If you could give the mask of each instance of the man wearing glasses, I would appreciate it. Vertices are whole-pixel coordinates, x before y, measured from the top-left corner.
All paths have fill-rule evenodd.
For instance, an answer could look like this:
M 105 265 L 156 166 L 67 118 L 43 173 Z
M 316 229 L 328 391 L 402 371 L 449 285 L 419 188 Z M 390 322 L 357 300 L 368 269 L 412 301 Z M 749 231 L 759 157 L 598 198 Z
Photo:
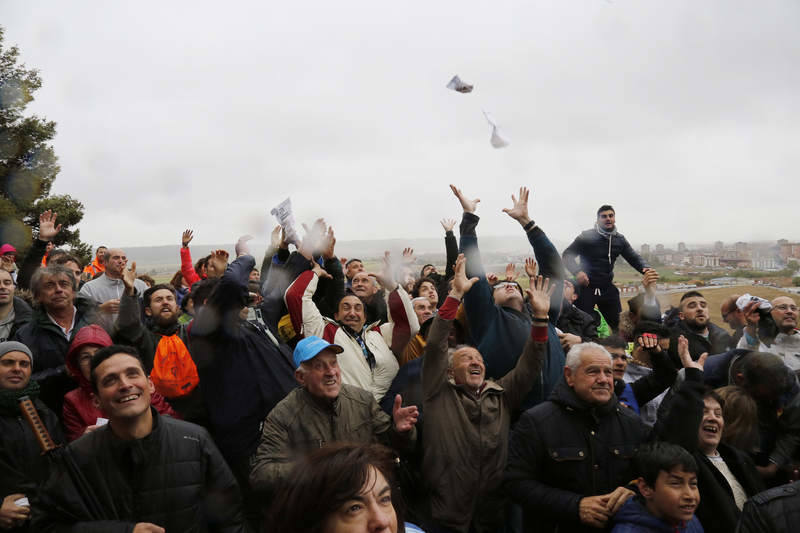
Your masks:
M 779 333 L 768 347 L 758 336 L 757 328 L 760 317 L 757 311 L 758 302 L 754 302 L 748 305 L 743 311 L 746 317 L 747 325 L 737 347 L 771 353 L 778 355 L 783 359 L 786 366 L 796 373 L 800 375 L 800 335 L 797 328 L 798 306 L 792 298 L 787 296 L 780 296 L 771 301 L 771 315 L 777 326 Z

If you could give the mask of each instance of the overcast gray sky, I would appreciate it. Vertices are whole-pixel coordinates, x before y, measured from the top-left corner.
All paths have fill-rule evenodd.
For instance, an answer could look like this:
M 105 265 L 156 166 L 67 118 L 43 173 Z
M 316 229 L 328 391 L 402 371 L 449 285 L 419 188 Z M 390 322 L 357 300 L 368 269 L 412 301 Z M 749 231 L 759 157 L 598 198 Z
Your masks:
M 592 225 L 597 205 L 608 202 L 616 207 L 619 228 L 634 244 L 799 238 L 797 186 L 800 163 L 800 3 L 796 1 L 596 0 L 493 2 L 434 1 L 242 2 L 57 2 L 5 0 L 0 9 L 7 45 L 18 44 L 25 64 L 40 69 L 44 84 L 29 109 L 59 123 L 54 145 L 62 167 L 53 192 L 74 194 L 87 208 L 80 232 L 89 243 L 115 245 L 178 244 L 183 227 L 193 227 L 199 243 L 233 242 L 243 232 L 266 238 L 269 208 L 290 195 L 300 221 L 324 215 L 342 240 L 440 235 L 439 218 L 460 216 L 460 208 L 446 185 L 455 181 L 471 196 L 480 196 L 481 234 L 516 234 L 515 224 L 500 211 L 520 185 L 532 187 L 531 216 L 559 242 Z M 482 109 L 490 110 L 512 143 L 507 149 L 492 149 Z M 458 94 L 443 87 L 455 73 L 476 87 L 472 94 Z

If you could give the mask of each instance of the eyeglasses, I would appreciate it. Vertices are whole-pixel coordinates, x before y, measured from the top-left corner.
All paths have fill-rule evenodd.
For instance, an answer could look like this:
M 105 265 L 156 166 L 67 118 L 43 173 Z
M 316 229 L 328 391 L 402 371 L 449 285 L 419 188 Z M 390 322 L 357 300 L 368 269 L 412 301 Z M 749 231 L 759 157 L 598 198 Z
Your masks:
M 522 293 L 522 289 L 516 283 L 512 282 L 499 282 L 493 286 L 493 290 L 497 290 L 505 288 L 507 286 L 511 285 L 521 293 Z
M 775 305 L 774 309 L 782 312 L 789 310 L 793 312 L 797 312 L 798 310 L 798 306 L 794 305 L 783 304 L 776 306 Z

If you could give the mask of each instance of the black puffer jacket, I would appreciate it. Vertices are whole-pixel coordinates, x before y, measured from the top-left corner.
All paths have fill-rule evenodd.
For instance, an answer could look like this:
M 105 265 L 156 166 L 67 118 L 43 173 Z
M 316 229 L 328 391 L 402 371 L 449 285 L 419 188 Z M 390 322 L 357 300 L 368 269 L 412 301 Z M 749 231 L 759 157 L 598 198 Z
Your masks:
M 525 412 L 520 419 L 511 437 L 508 463 L 504 478 L 504 486 L 514 501 L 523 506 L 525 514 L 525 531 L 577 531 L 590 531 L 579 520 L 579 501 L 585 496 L 606 494 L 634 479 L 632 460 L 640 445 L 649 438 L 650 430 L 633 411 L 620 405 L 615 396 L 604 406 L 591 407 L 576 396 L 572 389 L 563 380 L 553 392 L 549 400 Z
M 242 519 L 240 494 L 236 480 L 206 431 L 199 426 L 167 417 L 161 417 L 153 408 L 154 426 L 152 432 L 142 440 L 122 441 L 114 436 L 108 425 L 73 442 L 65 450 L 95 494 L 102 516 L 87 517 L 82 510 L 85 504 L 68 475 L 61 469 L 55 469 L 41 491 L 39 505 L 33 508 L 33 530 L 43 532 L 52 531 L 120 533 L 130 533 L 137 522 L 151 522 L 171 533 L 190 532 L 246 532 Z
M 18 493 L 25 494 L 31 502 L 35 501 L 36 489 L 45 478 L 47 466 L 34 432 L 20 411 L 13 414 L 0 414 L 0 501 L 8 495 Z M 34 404 L 42 421 L 55 443 L 60 444 L 65 441 L 57 416 L 36 398 Z M 26 525 L 10 531 L 29 531 Z
M 625 237 L 619 233 L 615 233 L 608 238 L 601 234 L 594 228 L 583 231 L 564 251 L 562 257 L 565 266 L 573 274 L 583 271 L 587 274 L 593 287 L 609 285 L 613 280 L 613 270 L 616 259 L 621 255 L 634 268 L 641 273 L 649 266 L 640 255 L 635 252 Z

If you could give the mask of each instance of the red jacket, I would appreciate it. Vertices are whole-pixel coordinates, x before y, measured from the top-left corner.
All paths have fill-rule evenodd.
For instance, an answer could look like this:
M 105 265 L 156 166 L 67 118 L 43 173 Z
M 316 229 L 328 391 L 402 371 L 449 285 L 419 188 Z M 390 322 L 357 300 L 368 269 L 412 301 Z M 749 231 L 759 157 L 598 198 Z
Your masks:
M 75 336 L 69 348 L 66 358 L 66 366 L 70 374 L 78 384 L 78 388 L 72 390 L 65 395 L 62 416 L 67 440 L 72 441 L 82 436 L 88 426 L 96 424 L 97 418 L 108 418 L 103 412 L 95 406 L 93 400 L 94 394 L 91 384 L 81 373 L 77 359 L 78 354 L 81 348 L 88 345 L 103 347 L 112 345 L 112 341 L 108 334 L 99 325 L 90 325 L 81 328 Z M 151 398 L 151 404 L 160 414 L 180 418 L 160 394 L 154 393 Z

